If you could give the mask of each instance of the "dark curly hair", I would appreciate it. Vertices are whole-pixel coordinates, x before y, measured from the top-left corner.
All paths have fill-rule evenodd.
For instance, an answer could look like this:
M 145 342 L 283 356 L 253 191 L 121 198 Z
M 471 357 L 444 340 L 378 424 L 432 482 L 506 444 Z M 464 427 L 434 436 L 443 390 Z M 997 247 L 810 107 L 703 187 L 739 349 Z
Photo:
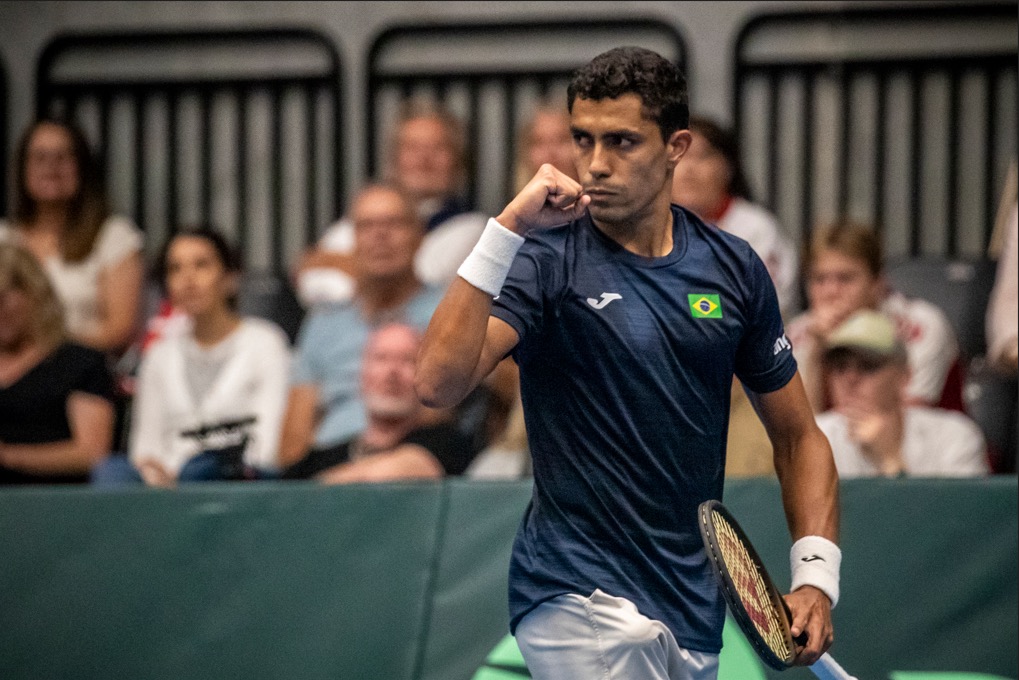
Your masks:
M 655 121 L 661 132 L 663 140 L 667 140 L 675 131 L 688 128 L 689 120 L 689 109 L 686 82 L 682 73 L 677 66 L 654 51 L 634 46 L 616 47 L 599 55 L 575 72 L 568 87 L 568 107 L 571 113 L 574 101 L 578 98 L 594 100 L 614 99 L 628 93 L 635 93 L 640 97 L 644 109 L 649 118 Z

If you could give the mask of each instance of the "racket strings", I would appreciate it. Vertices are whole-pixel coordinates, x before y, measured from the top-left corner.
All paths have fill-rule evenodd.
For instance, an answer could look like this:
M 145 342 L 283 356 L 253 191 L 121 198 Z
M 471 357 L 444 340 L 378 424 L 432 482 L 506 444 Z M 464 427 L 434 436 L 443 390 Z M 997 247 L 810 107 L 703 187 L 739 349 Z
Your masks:
M 781 658 L 789 659 L 791 653 L 778 614 L 769 597 L 767 587 L 756 565 L 739 536 L 727 521 L 717 513 L 712 512 L 720 551 L 726 567 L 739 596 L 749 617 L 765 642 L 774 653 Z

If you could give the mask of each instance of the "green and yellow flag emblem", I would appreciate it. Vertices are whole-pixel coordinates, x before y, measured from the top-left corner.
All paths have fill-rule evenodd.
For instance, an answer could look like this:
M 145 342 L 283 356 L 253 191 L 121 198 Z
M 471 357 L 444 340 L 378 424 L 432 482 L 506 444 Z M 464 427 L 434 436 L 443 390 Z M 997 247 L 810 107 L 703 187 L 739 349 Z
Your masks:
M 723 314 L 718 294 L 710 294 L 690 293 L 688 297 L 689 304 L 692 317 L 696 319 L 713 318 L 722 318 Z

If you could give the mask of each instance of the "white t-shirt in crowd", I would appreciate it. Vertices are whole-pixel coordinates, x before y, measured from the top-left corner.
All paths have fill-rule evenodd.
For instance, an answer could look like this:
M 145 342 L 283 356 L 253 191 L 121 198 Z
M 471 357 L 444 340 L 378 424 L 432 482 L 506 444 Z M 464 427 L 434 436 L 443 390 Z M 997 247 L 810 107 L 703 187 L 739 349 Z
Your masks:
M 763 207 L 740 198 L 733 198 L 723 215 L 719 218 L 717 226 L 723 230 L 747 241 L 765 264 L 775 286 L 783 316 L 794 311 L 798 302 L 797 280 L 798 274 L 798 259 L 794 245 L 784 233 L 776 217 Z
M 958 412 L 926 407 L 908 407 L 905 412 L 902 456 L 905 474 L 914 477 L 966 477 L 986 475 L 989 471 L 984 438 L 978 426 L 966 416 Z M 816 418 L 819 427 L 829 439 L 840 478 L 869 477 L 880 476 L 877 467 L 863 454 L 859 445 L 850 438 L 847 419 L 836 411 L 827 411 Z
M 908 396 L 929 404 L 936 404 L 940 401 L 949 371 L 959 355 L 958 343 L 947 317 L 938 307 L 922 299 L 908 298 L 900 293 L 894 292 L 886 296 L 880 307 L 880 311 L 889 316 L 896 324 L 899 337 L 905 342 L 911 374 L 911 379 L 907 389 Z M 808 331 L 811 320 L 809 309 L 796 317 L 786 326 L 786 334 L 792 345 L 801 373 L 809 372 L 806 356 L 814 342 Z
M 176 475 L 187 460 L 203 450 L 195 439 L 182 436 L 183 432 L 205 426 L 252 417 L 256 418 L 245 455 L 245 462 L 261 469 L 277 468 L 279 438 L 288 389 L 290 353 L 286 335 L 275 324 L 258 318 L 244 318 L 238 328 L 220 343 L 208 348 L 199 347 L 190 332 L 170 334 L 156 341 L 145 354 L 139 371 L 130 434 L 130 460 L 136 465 L 143 459 L 154 458 Z M 197 374 L 198 370 L 214 373 L 213 379 Z M 194 393 L 204 391 L 200 397 Z
M 444 288 L 455 278 L 457 270 L 477 242 L 487 223 L 487 216 L 478 212 L 455 214 L 427 232 L 415 257 L 414 266 L 417 278 L 424 283 L 435 287 Z M 305 270 L 298 278 L 298 296 L 306 308 L 321 303 L 347 302 L 354 295 L 354 283 L 352 277 L 334 268 L 321 267 Z M 318 246 L 322 251 L 340 253 L 351 253 L 354 246 L 354 224 L 346 217 L 331 226 L 320 239 Z
M 66 330 L 73 336 L 90 335 L 98 331 L 101 321 L 99 291 L 100 280 L 103 272 L 118 265 L 128 257 L 141 251 L 143 246 L 143 235 L 130 219 L 120 216 L 111 216 L 102 225 L 91 253 L 83 261 L 72 263 L 66 262 L 58 255 L 50 256 L 43 264 L 64 308 Z M 17 231 L 10 223 L 0 222 L 0 242 L 7 240 L 17 241 Z

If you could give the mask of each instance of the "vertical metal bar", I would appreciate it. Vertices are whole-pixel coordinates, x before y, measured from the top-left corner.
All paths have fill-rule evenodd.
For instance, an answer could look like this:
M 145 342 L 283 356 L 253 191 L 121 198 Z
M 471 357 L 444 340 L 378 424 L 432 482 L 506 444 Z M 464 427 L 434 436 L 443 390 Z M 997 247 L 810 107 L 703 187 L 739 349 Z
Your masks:
M 134 135 L 134 178 L 133 215 L 135 223 L 144 231 L 146 227 L 145 222 L 145 208 L 147 203 L 145 195 L 146 184 L 145 180 L 147 167 L 145 141 L 146 117 L 145 94 L 140 91 L 135 91 L 133 103 L 135 124 Z
M 399 78 L 399 86 L 402 100 L 407 100 L 413 97 L 414 91 L 414 85 L 416 81 L 415 79 L 408 77 Z
M 959 148 L 960 133 L 959 129 L 960 105 L 959 97 L 960 79 L 960 72 L 954 69 L 949 72 L 949 101 L 948 132 L 946 136 L 947 150 L 947 185 L 946 226 L 946 254 L 950 257 L 956 257 L 958 253 L 957 215 L 958 203 L 958 181 L 960 157 Z
M 247 166 L 248 156 L 248 133 L 247 108 L 248 90 L 242 85 L 236 90 L 237 110 L 236 143 L 237 193 L 236 217 L 237 221 L 237 241 L 239 252 L 243 253 L 245 258 L 248 251 L 248 224 L 247 220 L 248 208 L 247 193 L 248 170 Z
M 505 124 L 504 149 L 503 147 L 504 171 L 503 183 L 504 189 L 504 197 L 507 201 L 514 196 L 515 180 L 516 141 L 517 131 L 516 108 L 516 89 L 517 83 L 511 78 L 507 78 L 502 81 L 505 92 L 504 108 Z
M 468 89 L 469 97 L 467 127 L 468 148 L 474 150 L 480 149 L 479 129 L 480 93 L 481 81 L 471 78 Z M 477 195 L 477 185 L 475 172 L 471 172 L 467 184 L 467 200 L 472 209 L 476 207 Z
M 199 139 L 200 153 L 200 174 L 199 189 L 200 195 L 199 200 L 201 220 L 206 223 L 210 223 L 212 219 L 211 212 L 212 172 L 211 166 L 212 144 L 211 128 L 212 124 L 211 105 L 211 89 L 203 89 L 200 95 L 200 135 Z
M 105 186 L 109 186 L 110 174 L 109 151 L 111 126 L 110 119 L 110 108 L 111 96 L 109 91 L 104 90 L 98 97 L 99 129 L 99 138 L 96 145 L 96 155 L 103 177 Z
M 990 245 L 993 235 L 997 199 L 994 174 L 996 151 L 997 103 L 998 99 L 997 86 L 997 72 L 992 67 L 988 67 L 983 74 L 987 89 L 986 96 L 984 141 L 984 194 L 983 198 L 984 212 L 984 245 L 985 249 Z
M 873 172 L 872 223 L 875 229 L 880 233 L 884 231 L 885 175 L 886 155 L 885 151 L 887 122 L 886 123 L 887 107 L 887 74 L 883 70 L 876 73 L 876 107 L 875 152 L 874 168 Z
M 911 89 L 911 119 L 912 123 L 911 136 L 910 183 L 910 255 L 919 256 L 921 248 L 920 212 L 921 208 L 922 166 L 922 131 L 924 123 L 924 109 L 921 99 L 923 72 L 916 70 L 909 72 Z
M 72 122 L 80 127 L 80 121 L 77 119 L 78 109 L 80 101 L 79 95 L 75 93 L 73 94 L 68 94 L 65 100 L 65 108 L 63 114 L 65 120 Z
M 178 127 L 177 123 L 178 119 L 177 111 L 178 95 L 177 90 L 170 90 L 167 95 L 167 124 L 168 132 L 167 139 L 168 146 L 167 150 L 168 156 L 167 181 L 167 205 L 168 235 L 176 232 L 178 228 L 178 189 L 177 184 L 178 176 Z
M 343 122 L 341 102 L 341 88 L 337 77 L 334 81 L 335 85 L 329 91 L 332 110 L 332 139 L 333 145 L 331 151 L 332 190 L 328 197 L 331 202 L 329 215 L 334 219 L 339 219 L 342 213 L 343 171 L 344 154 L 343 139 Z M 369 128 L 374 124 L 369 121 Z
M 550 88 L 550 76 L 546 75 L 542 75 L 537 78 L 537 87 L 539 98 L 543 101 L 547 99 Z
M 814 195 L 813 184 L 814 160 L 813 156 L 814 150 L 813 142 L 814 130 L 814 103 L 815 71 L 804 71 L 804 88 L 802 104 L 802 122 L 801 131 L 802 137 L 800 170 L 801 168 L 801 202 L 800 231 L 803 243 L 808 242 L 813 228 L 813 209 Z
M 837 196 L 836 201 L 838 217 L 845 217 L 848 211 L 849 193 L 849 185 L 851 177 L 850 156 L 853 117 L 852 94 L 853 81 L 852 74 L 847 68 L 843 67 L 840 76 L 840 93 L 842 104 L 842 120 L 839 155 L 839 175 L 837 185 Z
M 283 92 L 282 87 L 273 87 L 271 91 L 271 130 L 270 134 L 271 154 L 271 209 L 271 225 L 272 261 L 273 272 L 277 274 L 283 272 L 284 251 L 283 226 L 283 179 L 282 120 Z
M 376 159 L 378 143 L 378 132 L 376 124 L 376 100 L 382 85 L 374 76 L 370 76 L 369 81 L 366 102 L 364 126 L 367 131 L 365 148 L 367 177 L 374 177 L 377 171 L 376 164 Z
M 440 105 L 444 107 L 447 102 L 449 81 L 446 79 L 440 78 L 432 81 L 432 84 L 436 98 Z
M 317 216 L 317 209 L 318 151 L 316 143 L 317 133 L 317 86 L 310 84 L 305 87 L 305 140 L 307 160 L 306 167 L 306 190 L 305 194 L 306 210 L 304 245 L 309 246 L 315 242 L 315 236 Z
M 777 212 L 778 208 L 778 145 L 780 120 L 779 95 L 779 73 L 777 69 L 771 69 L 768 73 L 768 97 L 766 118 L 767 126 L 768 177 L 767 188 L 767 196 L 768 208 L 773 212 Z

